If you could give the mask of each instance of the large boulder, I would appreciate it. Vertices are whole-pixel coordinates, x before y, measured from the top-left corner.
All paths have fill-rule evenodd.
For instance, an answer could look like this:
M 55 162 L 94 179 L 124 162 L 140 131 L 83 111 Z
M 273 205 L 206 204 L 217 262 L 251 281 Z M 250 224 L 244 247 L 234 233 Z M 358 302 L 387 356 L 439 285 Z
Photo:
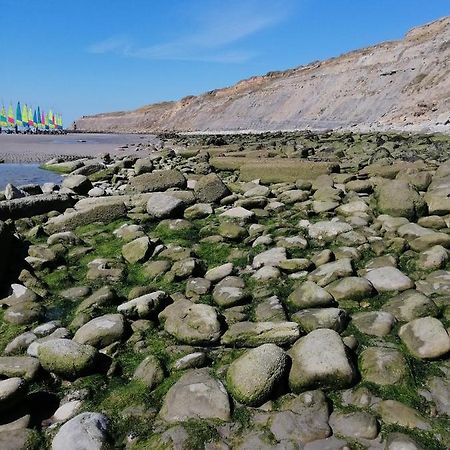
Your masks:
M 426 212 L 426 204 L 424 200 L 414 188 L 405 181 L 397 180 L 388 181 L 383 179 L 383 183 L 378 186 L 377 190 L 378 204 L 378 208 L 381 213 L 390 215 L 396 217 L 404 217 L 412 220 L 418 217 L 423 216 Z
M 292 367 L 289 376 L 289 385 L 294 392 L 300 392 L 311 387 L 325 387 L 342 388 L 350 386 L 353 382 L 356 375 L 355 370 L 347 354 L 346 348 L 339 334 L 333 330 L 327 329 L 318 329 L 311 332 L 297 341 L 288 352 L 292 359 Z
M 153 192 L 164 191 L 170 188 L 185 188 L 187 183 L 185 177 L 180 171 L 173 169 L 169 170 L 161 170 L 150 173 L 145 173 L 132 178 L 131 179 L 129 184 L 132 189 L 141 192 Z
M 167 332 L 175 337 L 181 342 L 193 345 L 209 345 L 217 342 L 221 334 L 221 328 L 216 309 L 206 304 L 195 304 L 187 300 L 180 300 L 165 308 L 158 316 L 160 320 L 164 323 L 164 327 Z
M 80 344 L 87 344 L 97 348 L 102 348 L 107 346 L 116 341 L 118 341 L 123 337 L 125 330 L 125 324 L 123 316 L 120 314 L 108 314 L 93 319 L 78 329 L 73 338 L 74 341 Z
M 228 389 L 236 400 L 247 405 L 258 406 L 266 401 L 282 379 L 288 367 L 288 359 L 286 353 L 280 348 L 273 344 L 265 344 L 261 346 L 247 351 L 231 364 L 227 372 L 227 385 Z
M 195 185 L 194 190 L 195 194 L 199 201 L 206 203 L 210 203 L 217 202 L 223 198 L 230 194 L 230 192 L 219 176 L 214 173 L 211 173 L 200 178 Z
M 73 205 L 72 199 L 67 194 L 41 194 L 10 200 L 0 201 L 0 220 L 15 219 L 26 217 L 31 217 L 47 213 L 51 211 L 57 211 L 62 212 Z
M 39 361 L 44 369 L 48 371 L 53 372 L 62 377 L 68 379 L 74 379 L 90 371 L 94 366 L 97 355 L 97 351 L 93 346 L 80 344 L 68 339 L 53 339 L 40 344 L 38 350 L 38 355 Z
M 123 199 L 117 198 L 110 200 L 107 198 L 99 198 L 97 203 L 90 204 L 75 211 L 68 212 L 64 214 L 51 218 L 44 227 L 47 234 L 52 234 L 57 232 L 73 230 L 79 226 L 98 222 L 109 223 L 121 217 L 125 217 L 127 210 Z
M 84 412 L 72 418 L 61 427 L 53 439 L 51 449 L 54 450 L 101 450 L 106 448 L 109 440 L 109 420 L 105 415 L 91 412 Z
M 221 382 L 211 376 L 208 369 L 190 370 L 182 376 L 169 390 L 166 395 L 160 413 L 161 418 L 168 422 L 178 422 L 190 420 L 206 419 L 227 421 L 230 420 L 230 404 L 227 392 Z

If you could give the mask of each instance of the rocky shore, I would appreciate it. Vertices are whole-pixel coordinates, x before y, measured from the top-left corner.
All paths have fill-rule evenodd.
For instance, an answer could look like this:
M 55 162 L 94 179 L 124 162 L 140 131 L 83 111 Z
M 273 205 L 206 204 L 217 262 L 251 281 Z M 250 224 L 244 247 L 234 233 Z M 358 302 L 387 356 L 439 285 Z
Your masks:
M 78 159 L 57 158 L 46 162 L 45 168 L 67 174 L 62 184 L 8 186 L 0 199 L 0 448 L 6 450 L 33 449 L 71 450 L 82 449 L 249 449 L 354 450 L 443 449 L 450 448 L 450 262 L 450 137 L 437 135 L 272 133 L 256 135 L 164 136 L 141 155 L 109 155 Z

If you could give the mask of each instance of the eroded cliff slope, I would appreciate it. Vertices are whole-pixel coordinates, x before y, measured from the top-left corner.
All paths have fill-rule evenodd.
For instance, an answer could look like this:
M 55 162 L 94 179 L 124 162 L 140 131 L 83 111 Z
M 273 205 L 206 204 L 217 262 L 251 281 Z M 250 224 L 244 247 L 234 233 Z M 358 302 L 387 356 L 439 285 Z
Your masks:
M 282 72 L 275 72 L 241 81 L 233 86 L 212 91 L 199 96 L 187 97 L 179 101 L 149 105 L 134 111 L 99 114 L 94 116 L 85 116 L 76 121 L 76 130 L 109 132 L 206 131 L 325 129 L 363 129 L 450 132 L 450 16 L 414 29 L 407 34 L 403 40 L 383 43 L 343 55 L 339 57 Z

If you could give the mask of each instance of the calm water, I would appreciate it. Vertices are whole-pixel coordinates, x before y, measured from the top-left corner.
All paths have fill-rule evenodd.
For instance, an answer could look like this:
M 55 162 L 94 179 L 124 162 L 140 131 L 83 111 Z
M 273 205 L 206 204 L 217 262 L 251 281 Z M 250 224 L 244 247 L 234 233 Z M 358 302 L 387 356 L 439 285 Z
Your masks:
M 42 185 L 44 183 L 48 182 L 61 183 L 62 177 L 55 173 L 41 169 L 38 164 L 6 164 L 0 164 L 0 190 L 3 190 L 8 183 L 11 183 L 17 186 L 33 183 Z

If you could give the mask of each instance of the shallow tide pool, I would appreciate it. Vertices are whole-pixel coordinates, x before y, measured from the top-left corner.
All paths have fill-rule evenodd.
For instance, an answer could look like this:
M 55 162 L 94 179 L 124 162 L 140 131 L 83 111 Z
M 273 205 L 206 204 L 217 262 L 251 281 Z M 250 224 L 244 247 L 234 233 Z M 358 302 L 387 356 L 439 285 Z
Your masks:
M 19 186 L 32 183 L 41 185 L 47 182 L 60 183 L 62 179 L 60 175 L 40 168 L 38 164 L 0 164 L 0 190 L 4 190 L 5 187 L 9 182 L 16 186 Z

